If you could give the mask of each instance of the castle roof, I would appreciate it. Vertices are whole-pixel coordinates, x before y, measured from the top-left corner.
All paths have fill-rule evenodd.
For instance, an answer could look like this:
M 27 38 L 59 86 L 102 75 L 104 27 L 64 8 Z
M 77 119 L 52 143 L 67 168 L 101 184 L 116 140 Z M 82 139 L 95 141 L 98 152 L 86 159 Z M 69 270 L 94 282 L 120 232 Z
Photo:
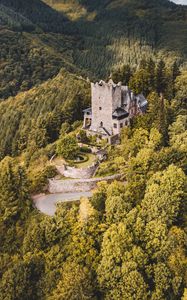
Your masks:
M 126 110 L 121 107 L 118 107 L 113 113 L 112 117 L 115 118 L 123 118 L 121 117 L 125 118 L 129 116 L 129 114 Z
M 138 105 L 141 110 L 145 112 L 147 107 L 148 103 L 147 99 L 141 94 L 139 94 L 138 96 L 137 94 L 136 100 L 137 98 Z

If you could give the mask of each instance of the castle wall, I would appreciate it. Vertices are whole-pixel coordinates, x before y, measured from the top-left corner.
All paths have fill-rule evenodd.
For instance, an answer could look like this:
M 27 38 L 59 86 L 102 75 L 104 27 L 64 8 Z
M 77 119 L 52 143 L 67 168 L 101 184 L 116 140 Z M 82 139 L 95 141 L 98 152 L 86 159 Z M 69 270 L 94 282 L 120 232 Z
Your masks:
M 92 121 L 91 130 L 96 131 L 98 131 L 102 123 L 104 128 L 105 127 L 110 134 L 112 131 L 112 87 L 107 84 L 103 83 L 101 87 L 98 82 L 97 84 L 92 84 Z
M 122 93 L 121 86 L 115 86 L 117 87 L 113 87 L 112 92 L 112 111 L 113 113 L 115 109 L 116 110 L 119 106 L 120 108 L 122 104 Z
M 94 84 L 92 83 L 91 87 L 92 89 L 92 124 L 90 129 L 94 131 L 98 131 L 102 123 L 102 126 L 111 134 L 113 134 L 113 125 L 112 114 L 115 109 L 120 106 L 121 106 L 121 86 L 116 86 L 115 88 L 112 84 L 104 83 L 103 81 L 102 85 L 98 83 Z
M 91 84 L 92 104 L 92 117 L 90 131 L 92 134 L 99 133 L 104 137 L 110 135 L 116 135 L 120 134 L 122 128 L 129 125 L 131 119 L 138 114 L 141 113 L 141 109 L 138 108 L 137 102 L 137 98 L 131 90 L 127 86 L 123 86 L 119 83 L 115 85 L 111 79 L 108 83 L 101 81 L 94 84 L 94 83 Z M 114 111 L 120 107 L 121 107 L 129 113 L 129 117 L 119 121 L 113 120 L 112 116 Z M 146 100 L 143 96 L 139 95 L 140 101 L 142 105 L 146 105 Z M 85 126 L 86 122 L 84 122 L 84 127 Z

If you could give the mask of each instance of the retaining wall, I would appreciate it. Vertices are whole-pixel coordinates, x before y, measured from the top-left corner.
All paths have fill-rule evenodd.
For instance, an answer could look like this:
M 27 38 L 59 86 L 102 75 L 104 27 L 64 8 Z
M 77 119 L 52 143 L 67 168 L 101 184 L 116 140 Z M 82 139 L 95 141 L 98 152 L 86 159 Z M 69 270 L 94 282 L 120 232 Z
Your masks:
M 98 166 L 98 164 L 94 164 L 91 166 L 86 168 L 82 168 L 66 167 L 66 168 L 64 172 L 64 176 L 67 177 L 73 178 L 76 179 L 76 178 L 81 179 L 88 179 L 92 177 L 96 170 Z
M 120 179 L 121 176 L 118 174 L 116 175 L 105 177 L 100 178 L 82 179 L 73 179 L 61 180 L 51 179 L 49 180 L 48 191 L 51 193 L 62 193 L 81 192 L 86 192 L 90 191 L 96 187 L 98 182 L 104 181 L 111 182 L 116 179 Z
M 95 163 L 90 166 L 86 168 L 80 168 L 65 166 L 60 166 L 56 165 L 56 168 L 60 174 L 68 178 L 79 179 L 87 179 L 91 178 L 94 174 L 96 170 L 98 167 L 98 163 Z

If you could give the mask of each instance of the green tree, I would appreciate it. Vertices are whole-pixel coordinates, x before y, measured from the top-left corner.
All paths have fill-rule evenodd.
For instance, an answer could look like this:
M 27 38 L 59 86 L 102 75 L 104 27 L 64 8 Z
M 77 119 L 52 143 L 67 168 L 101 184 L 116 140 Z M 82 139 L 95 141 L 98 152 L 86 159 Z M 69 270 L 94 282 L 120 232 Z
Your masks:
M 175 86 L 176 92 L 177 90 L 176 95 L 176 99 L 179 100 L 185 100 L 187 97 L 187 71 L 183 71 L 176 79 Z
M 73 300 L 90 300 L 95 299 L 97 298 L 93 295 L 95 294 L 95 289 L 93 281 L 92 275 L 88 269 L 87 268 L 73 262 L 68 262 L 63 265 L 62 273 L 61 271 L 61 277 L 56 288 L 53 292 L 52 296 L 51 296 L 47 299 L 52 300 L 68 300 L 66 299 Z
M 168 267 L 165 263 L 156 263 L 153 268 L 154 275 L 154 280 L 155 288 L 153 291 L 152 295 L 151 300 L 159 300 L 166 299 L 171 287 L 171 275 L 170 271 Z
M 0 166 L 0 187 L 1 191 L 0 198 L 0 210 L 2 219 L 5 221 L 17 220 L 19 218 L 24 219 L 28 214 L 30 210 L 31 204 L 29 200 L 29 192 L 28 194 L 29 186 L 28 181 L 25 172 L 24 168 L 23 168 L 18 165 L 14 165 L 14 159 L 7 157 L 1 161 Z
M 64 135 L 69 133 L 71 130 L 71 125 L 67 122 L 66 122 L 62 124 L 60 131 L 60 136 L 63 137 L 64 137 Z
M 59 139 L 57 146 L 57 153 L 58 155 L 62 155 L 64 159 L 75 159 L 77 157 L 79 150 L 79 148 L 77 140 L 75 136 L 71 134 L 69 134 Z
M 185 183 L 185 175 L 181 169 L 171 164 L 166 170 L 162 172 L 158 172 L 148 181 L 145 196 L 141 204 L 142 210 L 142 214 L 146 219 L 149 222 L 158 218 L 160 220 L 164 223 L 170 225 L 178 219 L 180 215 L 184 213 L 185 203 L 184 199 L 185 195 L 185 189 L 184 191 Z
M 111 224 L 114 223 L 122 222 L 125 218 L 127 214 L 130 210 L 131 209 L 131 205 L 127 200 L 126 202 L 122 194 L 121 196 L 111 196 L 107 198 L 105 203 L 106 219 L 107 223 Z
M 176 121 L 170 125 L 169 129 L 170 145 L 174 147 L 174 148 L 183 152 L 187 153 L 187 116 L 185 115 L 179 115 L 176 119 Z
M 129 65 L 123 65 L 121 68 L 116 70 L 112 72 L 112 79 L 115 83 L 122 82 L 123 85 L 128 85 L 129 82 L 132 75 L 132 71 Z
M 105 299 L 111 299 L 111 297 L 114 299 L 148 299 L 148 288 L 142 275 L 139 271 L 143 268 L 146 263 L 146 257 L 143 252 L 141 248 L 133 245 L 133 237 L 132 233 L 127 229 L 126 224 L 120 223 L 111 225 L 105 233 L 103 237 L 102 247 L 101 252 L 101 260 L 100 264 L 98 268 L 98 279 L 101 287 L 106 293 Z
M 167 80 L 166 69 L 165 64 L 163 60 L 160 60 L 157 65 L 156 68 L 156 90 L 159 95 L 162 93 L 164 93 L 166 89 L 167 84 Z
M 146 97 L 149 94 L 150 90 L 150 75 L 147 71 L 143 69 L 138 69 L 131 78 L 129 83 L 129 87 L 132 89 L 135 94 L 139 94 L 143 93 Z

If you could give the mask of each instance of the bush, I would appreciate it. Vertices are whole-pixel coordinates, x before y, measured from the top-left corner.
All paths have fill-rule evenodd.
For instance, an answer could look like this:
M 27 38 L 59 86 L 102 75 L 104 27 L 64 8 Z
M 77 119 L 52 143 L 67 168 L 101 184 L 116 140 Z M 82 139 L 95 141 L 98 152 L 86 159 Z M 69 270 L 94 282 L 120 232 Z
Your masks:
M 81 148 L 80 146 L 80 151 L 84 153 L 92 153 L 91 149 L 90 148 L 86 146 L 82 146 Z
M 68 134 L 61 138 L 57 144 L 57 153 L 58 155 L 62 155 L 64 159 L 72 160 L 75 159 L 79 151 L 79 148 L 76 137 L 74 135 L 70 134 Z
M 80 155 L 83 159 L 79 161 L 74 161 L 74 164 L 78 164 L 86 162 L 89 160 L 89 156 L 85 154 L 84 155 L 80 154 Z
M 52 156 L 55 155 L 56 151 L 56 143 L 51 144 L 47 145 L 45 149 L 45 153 L 50 160 Z
M 78 135 L 80 142 L 85 143 L 87 143 L 89 140 L 85 131 L 84 130 L 80 130 L 78 134 Z
M 31 180 L 31 191 L 29 192 L 33 193 L 44 192 L 48 183 L 48 179 L 51 178 L 55 177 L 57 175 L 57 171 L 55 167 L 56 166 L 48 165 L 43 169 L 34 174 L 30 180 Z

